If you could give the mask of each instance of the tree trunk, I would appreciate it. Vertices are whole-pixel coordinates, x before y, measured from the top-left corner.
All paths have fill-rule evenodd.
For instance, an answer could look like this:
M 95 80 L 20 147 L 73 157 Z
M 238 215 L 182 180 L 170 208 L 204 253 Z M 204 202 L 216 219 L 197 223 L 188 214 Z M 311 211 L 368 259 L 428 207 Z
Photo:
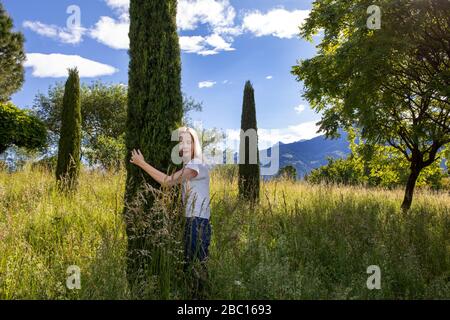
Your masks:
M 419 176 L 421 169 L 417 165 L 413 164 L 411 166 L 411 171 L 406 185 L 404 199 L 402 204 L 401 207 L 404 212 L 408 211 L 410 208 L 412 203 L 414 190 L 418 176 Z

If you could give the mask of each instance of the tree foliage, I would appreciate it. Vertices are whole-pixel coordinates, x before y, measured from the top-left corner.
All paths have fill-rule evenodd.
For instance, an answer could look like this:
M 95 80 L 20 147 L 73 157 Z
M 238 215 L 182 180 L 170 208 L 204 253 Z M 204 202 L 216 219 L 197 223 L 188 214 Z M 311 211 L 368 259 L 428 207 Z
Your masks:
M 177 0 L 159 1 L 150 1 L 130 0 L 130 51 L 128 101 L 125 142 L 127 151 L 126 164 L 127 171 L 124 214 L 127 224 L 128 246 L 128 257 L 127 274 L 131 286 L 140 274 L 140 270 L 146 270 L 147 259 L 143 259 L 141 251 L 147 251 L 156 256 L 163 249 L 151 247 L 151 241 L 146 241 L 146 231 L 136 227 L 134 221 L 139 218 L 135 216 L 136 211 L 131 210 L 127 207 L 135 200 L 144 183 L 159 189 L 159 184 L 149 176 L 143 174 L 142 169 L 130 163 L 131 150 L 140 149 L 147 162 L 159 170 L 167 173 L 173 169 L 171 154 L 172 148 L 178 143 L 171 141 L 172 132 L 181 126 L 183 114 L 183 100 L 181 90 L 181 65 L 179 41 L 176 23 Z M 156 199 L 150 194 L 141 208 L 143 212 L 150 212 Z M 161 270 L 159 266 L 153 271 L 158 274 Z
M 99 136 L 118 137 L 125 133 L 126 123 L 127 97 L 127 87 L 121 84 L 106 84 L 99 81 L 96 81 L 89 84 L 84 84 L 80 85 L 80 96 L 82 120 L 82 133 L 83 139 L 82 146 L 86 148 L 96 144 Z M 50 145 L 58 141 L 61 128 L 61 118 L 63 107 L 64 87 L 64 83 L 57 83 L 51 86 L 46 94 L 38 93 L 35 97 L 33 107 L 33 111 L 46 125 L 50 133 L 49 142 Z
M 30 149 L 40 150 L 46 147 L 46 143 L 47 133 L 45 125 L 38 118 L 34 116 L 27 110 L 22 110 L 13 105 L 13 104 L 9 102 L 7 103 L 0 103 L 0 154 L 4 152 L 9 147 L 13 145 Z
M 286 165 L 279 170 L 278 175 L 279 177 L 284 178 L 290 180 L 294 180 L 294 182 L 297 178 L 297 171 L 295 167 L 291 165 Z
M 10 96 L 21 88 L 24 81 L 24 74 L 23 63 L 25 60 L 25 54 L 23 46 L 24 40 L 24 36 L 19 32 L 13 32 L 13 22 L 12 20 L 4 9 L 2 4 L 0 2 L 0 102 L 7 102 L 10 98 Z
M 95 140 L 94 144 L 85 149 L 85 155 L 87 159 L 90 166 L 101 165 L 105 170 L 117 172 L 124 167 L 124 160 L 126 156 L 125 139 L 125 133 L 116 138 L 105 135 L 101 135 Z
M 321 128 L 329 136 L 336 136 L 338 128 L 356 126 L 362 129 L 362 137 L 372 144 L 389 144 L 401 153 L 409 163 L 409 172 L 402 209 L 407 210 L 411 207 L 414 188 L 421 171 L 435 162 L 440 149 L 450 142 L 450 102 L 448 98 L 450 91 L 450 43 L 447 38 L 450 25 L 450 2 L 437 0 L 402 0 L 396 1 L 380 0 L 376 1 L 362 0 L 340 1 L 318 0 L 313 3 L 313 9 L 301 32 L 303 37 L 310 38 L 321 29 L 325 35 L 318 48 L 318 54 L 313 58 L 301 61 L 292 71 L 305 85 L 305 97 L 315 110 L 322 113 Z M 374 4 L 381 8 L 381 30 L 367 29 L 367 8 Z
M 82 154 L 92 166 L 100 165 L 107 170 L 115 170 L 125 166 L 125 138 L 127 111 L 128 87 L 122 84 L 108 84 L 100 81 L 96 81 L 89 84 L 81 83 L 80 92 L 82 119 Z M 39 93 L 34 98 L 33 111 L 47 126 L 49 133 L 48 144 L 51 146 L 56 144 L 59 139 L 61 124 L 62 105 L 64 93 L 64 83 L 57 83 L 48 89 L 47 94 Z M 183 112 L 185 124 L 191 126 L 190 112 L 202 112 L 202 103 L 197 101 L 183 93 Z
M 239 188 L 239 195 L 248 200 L 255 201 L 259 198 L 260 186 L 260 173 L 259 156 L 258 139 L 256 135 L 256 142 L 255 142 L 241 134 L 253 131 L 257 133 L 256 109 L 255 105 L 254 90 L 250 80 L 245 83 L 241 121 L 240 153 L 239 174 L 239 178 L 238 182 Z M 256 151 L 256 163 L 252 163 L 253 151 Z M 256 146 L 251 146 L 250 143 L 256 143 Z
M 312 183 L 327 183 L 351 185 L 361 185 L 373 187 L 394 188 L 405 185 L 409 176 L 409 163 L 397 149 L 388 145 L 385 146 L 376 144 L 372 145 L 361 139 L 360 135 L 351 130 L 347 136 L 350 142 L 351 154 L 345 159 L 340 159 L 328 158 L 328 165 L 313 170 L 305 179 Z M 440 166 L 439 162 L 437 161 L 422 170 L 417 180 L 417 187 L 429 187 L 435 189 L 440 189 L 445 188 L 444 183 L 445 174 Z M 445 150 L 441 150 L 439 157 L 444 157 Z
M 63 108 L 61 116 L 61 127 L 60 138 L 58 148 L 58 157 L 56 169 L 56 179 L 61 190 L 70 191 L 76 188 L 80 169 L 81 151 L 81 114 L 80 91 L 80 81 L 78 71 L 75 67 L 75 69 L 69 69 L 69 75 L 65 87 L 63 102 Z

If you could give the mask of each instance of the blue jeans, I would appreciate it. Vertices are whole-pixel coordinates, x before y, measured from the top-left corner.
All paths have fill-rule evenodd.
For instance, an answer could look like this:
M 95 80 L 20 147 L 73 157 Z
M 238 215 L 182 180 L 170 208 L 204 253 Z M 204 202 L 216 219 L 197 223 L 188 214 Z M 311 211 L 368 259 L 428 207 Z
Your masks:
M 205 262 L 208 257 L 208 250 L 211 238 L 211 227 L 209 219 L 202 218 L 198 217 L 186 217 L 186 223 L 184 233 L 184 246 L 185 262 L 188 264 L 192 262 L 197 258 L 201 262 Z

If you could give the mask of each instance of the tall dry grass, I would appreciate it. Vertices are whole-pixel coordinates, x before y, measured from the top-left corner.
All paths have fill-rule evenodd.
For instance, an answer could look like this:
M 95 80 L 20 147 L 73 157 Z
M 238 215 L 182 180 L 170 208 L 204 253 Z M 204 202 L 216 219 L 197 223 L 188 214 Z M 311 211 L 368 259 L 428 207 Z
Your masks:
M 418 190 L 412 209 L 408 215 L 402 214 L 399 207 L 404 191 L 337 186 L 313 186 L 301 182 L 281 181 L 263 182 L 261 190 L 261 202 L 253 207 L 237 199 L 237 181 L 216 171 L 211 176 L 212 241 L 210 249 L 209 272 L 209 299 L 422 299 L 427 298 L 450 299 L 450 194 Z M 126 299 L 142 297 L 152 299 L 170 299 L 189 298 L 188 282 L 182 275 L 179 265 L 181 255 L 180 228 L 176 219 L 169 212 L 161 217 L 163 228 L 157 229 L 162 249 L 159 253 L 157 272 L 150 274 L 143 285 L 143 296 L 129 291 L 126 276 L 126 233 L 122 215 L 125 174 L 121 172 L 114 174 L 82 171 L 78 191 L 65 197 L 57 192 L 52 172 L 27 168 L 23 171 L 11 174 L 0 172 L 0 299 Z M 67 268 L 72 264 L 81 268 L 81 290 L 66 289 Z M 369 275 L 366 271 L 369 265 L 378 265 L 381 270 L 381 290 L 368 290 L 366 284 Z M 161 196 L 161 208 L 167 208 L 167 197 Z

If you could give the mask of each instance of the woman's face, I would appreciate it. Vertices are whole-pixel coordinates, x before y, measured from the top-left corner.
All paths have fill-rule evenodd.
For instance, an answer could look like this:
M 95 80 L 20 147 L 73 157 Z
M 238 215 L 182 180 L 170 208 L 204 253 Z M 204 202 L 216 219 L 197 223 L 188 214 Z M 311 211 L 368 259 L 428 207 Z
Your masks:
M 183 160 L 183 162 L 187 162 L 191 160 L 193 156 L 193 143 L 191 134 L 188 132 L 183 132 L 180 134 L 179 141 L 179 153 Z

